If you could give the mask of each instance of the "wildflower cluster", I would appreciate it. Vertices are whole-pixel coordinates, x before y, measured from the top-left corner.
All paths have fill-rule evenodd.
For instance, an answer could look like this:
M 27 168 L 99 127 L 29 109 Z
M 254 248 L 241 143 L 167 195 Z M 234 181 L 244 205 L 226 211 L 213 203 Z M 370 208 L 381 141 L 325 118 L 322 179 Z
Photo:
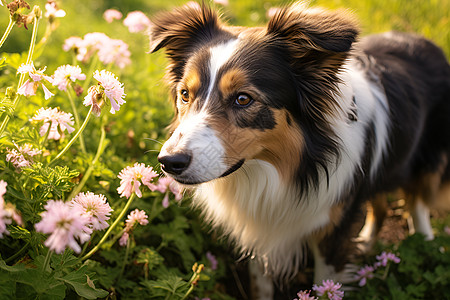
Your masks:
M 294 300 L 317 300 L 321 299 L 332 300 L 341 300 L 344 296 L 344 291 L 341 290 L 342 285 L 340 283 L 336 283 L 332 280 L 324 280 L 321 285 L 314 284 L 312 289 L 318 297 L 311 295 L 312 291 L 300 291 L 296 294 L 298 298 L 294 298 Z
M 375 275 L 375 271 L 380 269 L 382 267 L 387 267 L 390 261 L 397 264 L 401 261 L 399 257 L 392 253 L 383 251 L 381 254 L 376 256 L 376 261 L 372 266 L 366 265 L 357 271 L 357 275 L 355 276 L 355 280 L 358 281 L 358 286 L 366 286 L 368 279 L 372 279 Z M 385 277 L 388 269 L 385 269 L 383 277 Z
M 30 166 L 33 162 L 33 157 L 37 155 L 42 153 L 42 151 L 34 148 L 31 144 L 27 143 L 22 146 L 20 146 L 15 143 L 13 143 L 16 149 L 6 148 L 7 155 L 6 156 L 6 161 L 11 163 L 15 168 L 18 172 L 22 168 Z
M 87 33 L 83 38 L 77 37 L 70 37 L 66 39 L 62 49 L 65 51 L 72 51 L 76 54 L 76 59 L 84 63 L 88 62 L 91 57 L 97 54 L 99 60 L 106 65 L 113 64 L 120 68 L 124 68 L 131 63 L 130 56 L 131 54 L 128 45 L 123 41 L 119 39 L 113 39 L 107 36 L 106 34 L 98 32 L 91 33 Z

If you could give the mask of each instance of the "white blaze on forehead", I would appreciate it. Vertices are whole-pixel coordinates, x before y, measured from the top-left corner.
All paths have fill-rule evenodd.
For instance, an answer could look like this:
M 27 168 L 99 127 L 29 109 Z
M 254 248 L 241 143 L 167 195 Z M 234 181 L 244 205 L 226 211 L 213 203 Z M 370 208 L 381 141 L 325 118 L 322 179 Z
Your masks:
M 226 42 L 213 47 L 209 50 L 211 54 L 209 66 L 210 70 L 210 80 L 206 102 L 209 100 L 212 91 L 214 87 L 216 81 L 217 75 L 221 67 L 230 59 L 237 49 L 238 39 L 233 39 Z

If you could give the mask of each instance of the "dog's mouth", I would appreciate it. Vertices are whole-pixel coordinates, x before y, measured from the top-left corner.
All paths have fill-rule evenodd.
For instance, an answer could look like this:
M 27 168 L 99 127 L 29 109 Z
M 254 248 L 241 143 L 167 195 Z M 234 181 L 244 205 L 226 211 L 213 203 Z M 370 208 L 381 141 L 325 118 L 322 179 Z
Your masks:
M 169 176 L 173 177 L 173 179 L 179 183 L 186 185 L 195 185 L 211 181 L 216 179 L 213 179 L 205 181 L 197 181 L 192 178 L 182 178 L 182 176 L 175 176 L 168 174 Z M 233 173 L 239 169 L 241 168 L 245 161 L 245 159 L 242 159 L 232 166 L 226 171 L 221 175 L 217 178 L 222 178 L 227 176 Z

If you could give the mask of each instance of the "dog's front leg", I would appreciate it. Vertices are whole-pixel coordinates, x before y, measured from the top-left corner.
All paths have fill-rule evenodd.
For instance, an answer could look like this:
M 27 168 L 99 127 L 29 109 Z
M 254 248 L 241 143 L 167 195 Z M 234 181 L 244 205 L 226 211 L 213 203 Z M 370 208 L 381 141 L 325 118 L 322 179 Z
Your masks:
M 251 288 L 251 295 L 252 299 L 257 300 L 273 300 L 274 294 L 274 288 L 272 279 L 269 275 L 265 274 L 261 265 L 256 260 L 252 259 L 249 263 L 249 273 Z

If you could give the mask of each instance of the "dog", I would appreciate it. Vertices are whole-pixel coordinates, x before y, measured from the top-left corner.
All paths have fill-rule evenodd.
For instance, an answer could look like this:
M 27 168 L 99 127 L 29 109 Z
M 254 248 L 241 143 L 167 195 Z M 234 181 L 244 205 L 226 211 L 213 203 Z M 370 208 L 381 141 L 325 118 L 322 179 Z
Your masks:
M 359 28 L 356 19 L 345 10 L 332 11 L 295 4 L 279 9 L 264 27 L 247 28 L 225 25 L 214 10 L 203 4 L 191 4 L 154 16 L 149 32 L 151 53 L 164 49 L 169 61 L 167 76 L 176 113 L 168 139 L 164 144 L 158 157 L 163 172 L 193 192 L 194 204 L 200 208 L 206 220 L 224 232 L 243 255 L 248 255 L 260 264 L 267 277 L 259 277 L 260 298 L 270 299 L 272 293 L 271 280 L 287 281 L 298 272 L 308 250 L 314 258 L 314 282 L 320 282 L 325 279 L 340 279 L 356 246 L 353 242 L 363 224 L 365 205 L 399 189 L 405 193 L 409 201 L 416 230 L 432 240 L 433 233 L 430 223 L 430 206 L 439 199 L 450 198 L 444 191 L 450 186 L 450 67 L 441 49 L 425 38 L 412 34 L 391 32 L 358 38 Z M 365 237 L 373 236 L 378 226 L 366 225 Z

